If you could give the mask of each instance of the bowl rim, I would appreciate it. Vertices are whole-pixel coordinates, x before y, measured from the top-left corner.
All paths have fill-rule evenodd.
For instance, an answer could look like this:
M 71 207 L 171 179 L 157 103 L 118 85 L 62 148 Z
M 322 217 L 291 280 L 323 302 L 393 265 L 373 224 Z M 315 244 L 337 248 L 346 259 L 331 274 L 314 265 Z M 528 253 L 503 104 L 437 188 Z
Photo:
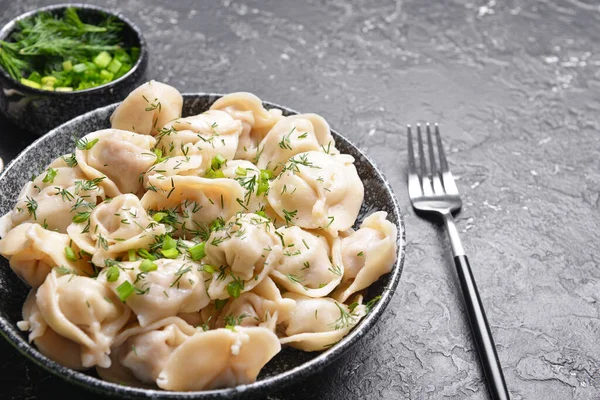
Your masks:
M 406 250 L 406 235 L 404 219 L 398 200 L 389 182 L 376 164 L 355 144 L 335 130 L 331 129 L 332 134 L 352 148 L 370 164 L 382 182 L 385 189 L 390 195 L 392 202 L 392 208 L 398 219 L 398 252 L 396 261 L 389 275 L 389 283 L 384 288 L 380 298 L 368 313 L 351 332 L 333 346 L 312 359 L 286 371 L 249 384 L 245 384 L 230 388 L 182 392 L 139 388 L 116 384 L 66 367 L 48 358 L 23 338 L 20 330 L 0 313 L 0 334 L 23 355 L 53 375 L 84 388 L 101 394 L 128 398 L 152 399 L 157 398 L 185 400 L 198 399 L 224 399 L 235 398 L 242 395 L 254 396 L 276 391 L 294 383 L 301 381 L 318 372 L 339 358 L 373 328 L 390 302 L 398 286 L 403 269 Z M 121 103 L 117 102 L 109 105 L 97 108 L 72 119 L 51 130 L 34 141 L 13 159 L 0 174 L 1 182 L 17 162 L 47 137 L 56 135 L 58 131 L 77 121 L 82 121 L 96 113 L 114 108 Z M 196 93 L 182 93 L 183 98 L 192 100 L 202 97 L 219 98 L 225 95 L 221 93 L 194 92 Z M 261 99 L 264 105 L 274 108 L 278 108 L 292 115 L 301 113 L 290 108 Z
M 16 27 L 17 22 L 43 12 L 59 10 L 71 7 L 78 9 L 86 9 L 104 13 L 107 15 L 113 16 L 128 25 L 135 34 L 139 43 L 140 53 L 135 63 L 129 71 L 117 79 L 95 87 L 79 90 L 74 90 L 70 92 L 61 92 L 44 90 L 30 87 L 23 84 L 19 81 L 14 79 L 4 68 L 0 67 L 0 78 L 6 80 L 15 86 L 14 90 L 52 97 L 53 96 L 59 97 L 80 95 L 103 91 L 123 82 L 132 76 L 139 68 L 142 63 L 148 56 L 148 51 L 145 39 L 139 27 L 121 13 L 97 5 L 78 3 L 60 3 L 37 8 L 18 15 L 6 23 L 0 30 L 0 40 L 5 40 L 13 32 Z

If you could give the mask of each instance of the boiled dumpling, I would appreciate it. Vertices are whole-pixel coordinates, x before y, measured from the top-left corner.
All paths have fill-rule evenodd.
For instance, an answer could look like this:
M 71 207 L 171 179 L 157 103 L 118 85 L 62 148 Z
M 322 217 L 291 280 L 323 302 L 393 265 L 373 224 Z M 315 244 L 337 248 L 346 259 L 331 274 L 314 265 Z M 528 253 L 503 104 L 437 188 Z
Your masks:
M 354 293 L 366 288 L 379 279 L 379 277 L 391 271 L 397 256 L 397 230 L 395 225 L 386 220 L 387 212 L 376 212 L 365 219 L 358 230 L 342 240 L 341 248 L 344 271 L 342 283 L 333 296 L 338 300 L 344 302 Z
M 267 277 L 250 292 L 242 293 L 239 298 L 232 299 L 225 305 L 216 321 L 215 327 L 220 328 L 238 325 L 246 327 L 251 326 L 258 326 L 267 327 L 274 332 L 279 315 L 286 316 L 295 308 L 295 300 L 282 298 L 279 290 L 273 281 Z
M 177 89 L 163 83 L 152 80 L 140 86 L 130 93 L 115 110 L 110 118 L 112 128 L 134 132 L 147 135 L 157 135 L 160 129 L 168 122 L 181 116 L 183 102 L 183 98 Z
M 240 136 L 237 150 L 235 154 L 235 159 L 242 159 L 250 161 L 254 161 L 257 155 L 258 145 L 270 129 L 282 118 L 282 114 L 281 110 L 275 109 L 268 110 L 263 107 L 262 102 L 258 97 L 250 93 L 241 92 L 226 95 L 219 99 L 211 106 L 211 110 L 221 110 L 226 112 L 236 120 L 241 121 L 243 128 Z
M 147 179 L 151 176 L 157 176 L 161 175 L 167 177 L 176 175 L 191 176 L 198 176 L 204 174 L 205 169 L 202 162 L 203 158 L 201 155 L 194 155 L 190 156 L 176 156 L 168 157 L 154 165 L 144 174 L 144 186 L 147 188 L 149 184 Z
M 45 282 L 38 288 L 36 296 L 36 303 L 40 311 L 41 316 L 56 333 L 76 343 L 81 345 L 81 362 L 84 367 L 91 367 L 95 365 L 107 367 L 111 364 L 108 356 L 112 342 L 119 331 L 127 322 L 131 314 L 129 310 L 110 289 L 98 281 L 88 277 L 74 276 L 70 274 L 60 275 L 53 269 L 48 275 Z
M 218 218 L 227 220 L 243 209 L 241 204 L 244 194 L 243 189 L 236 180 L 224 178 L 212 179 L 193 176 L 177 176 L 165 177 L 161 175 L 155 175 L 148 178 L 149 183 L 153 188 L 144 195 L 141 201 L 142 205 L 145 209 L 153 212 L 161 210 L 169 210 L 179 215 L 179 222 L 177 226 L 177 235 L 192 238 L 201 230 Z
M 130 289 L 130 294 L 123 300 L 137 316 L 139 324 L 143 327 L 161 319 L 181 313 L 196 312 L 205 307 L 210 301 L 204 283 L 208 278 L 208 274 L 204 273 L 200 264 L 180 259 L 172 259 L 162 258 L 151 262 L 147 261 L 121 262 L 110 268 L 105 268 L 98 277 L 98 281 L 104 284 L 118 295 L 124 286 Z
M 0 236 L 4 237 L 11 228 L 25 222 L 31 222 L 39 224 L 48 229 L 66 233 L 66 229 L 74 217 L 88 213 L 96 206 L 97 202 L 102 201 L 105 197 L 104 189 L 95 182 L 88 179 L 77 165 L 74 155 L 58 157 L 49 165 L 45 171 L 24 186 L 19 195 L 17 203 L 12 212 L 2 217 L 2 227 L 0 231 Z
M 259 148 L 260 150 L 257 156 L 257 166 L 262 169 L 269 169 L 275 172 L 280 171 L 285 165 L 288 160 L 295 155 L 310 151 L 317 151 L 324 147 L 330 151 L 335 150 L 334 143 L 327 122 L 321 117 L 315 114 L 301 114 L 284 118 L 277 123 L 260 143 Z
M 210 168 L 212 159 L 218 155 L 228 160 L 233 159 L 238 145 L 239 136 L 242 129 L 241 122 L 233 119 L 226 112 L 211 110 L 195 116 L 180 118 L 170 122 L 161 130 L 156 147 L 165 155 L 172 156 L 183 156 L 202 155 L 202 171 Z
M 237 326 L 231 329 L 220 329 L 203 332 L 198 332 L 175 349 L 167 361 L 157 380 L 158 386 L 164 389 L 183 391 L 204 390 L 235 386 L 254 382 L 262 367 L 274 356 L 280 351 L 281 347 L 276 335 L 267 328 L 259 327 L 250 327 L 246 328 Z
M 283 256 L 277 265 L 273 267 L 271 275 L 275 281 L 287 290 L 311 297 L 322 297 L 328 295 L 341 281 L 343 274 L 343 267 L 340 256 L 340 239 L 331 237 L 332 247 L 324 235 L 320 235 L 303 230 L 295 225 L 291 227 L 283 227 L 278 229 L 284 248 Z
M 218 268 L 213 275 L 208 287 L 208 293 L 212 299 L 225 299 L 231 296 L 236 297 L 243 293 L 251 290 L 265 278 L 280 259 L 282 252 L 282 246 L 273 226 L 269 220 L 256 214 L 239 214 L 228 220 L 223 229 L 212 232 L 206 243 L 206 261 Z
M 0 240 L 0 254 L 7 258 L 12 269 L 18 276 L 34 288 L 40 287 L 53 267 L 57 267 L 75 274 L 92 276 L 93 272 L 89 256 L 80 252 L 78 247 L 72 242 L 68 235 L 47 230 L 40 225 L 29 223 L 24 223 L 10 230 L 7 235 Z
M 151 150 L 157 142 L 153 137 L 115 129 L 106 129 L 91 133 L 79 140 L 76 152 L 76 158 L 79 166 L 88 178 L 104 188 L 108 196 L 115 197 L 121 194 L 130 193 L 141 195 L 144 191 L 142 175 L 156 162 L 157 157 Z
M 353 164 L 354 160 L 351 155 L 331 155 L 321 152 L 312 151 L 299 154 L 291 158 L 277 178 L 273 181 L 269 190 L 268 199 L 270 205 L 281 218 L 285 218 L 288 223 L 309 229 L 322 229 L 337 237 L 338 231 L 350 228 L 356 219 L 362 203 L 364 194 L 363 185 Z
M 17 323 L 18 327 L 24 331 L 29 331 L 29 341 L 34 343 L 42 354 L 51 359 L 69 368 L 77 370 L 85 370 L 81 360 L 81 349 L 80 345 L 56 333 L 46 322 L 42 317 L 39 309 L 36 303 L 36 291 L 32 289 L 29 293 L 23 307 L 23 320 Z
M 259 211 L 265 211 L 268 205 L 266 194 L 268 190 L 269 180 L 269 176 L 265 176 L 264 172 L 261 172 L 255 165 L 248 161 L 241 160 L 228 161 L 222 169 L 224 176 L 228 178 L 236 180 L 244 190 L 244 195 L 242 201 L 243 212 L 251 213 L 255 213 Z
M 320 351 L 325 350 L 341 340 L 366 314 L 366 306 L 359 304 L 354 306 L 352 311 L 349 307 L 330 298 L 311 298 L 295 293 L 287 292 L 282 297 L 295 300 L 296 306 L 293 312 L 289 314 L 288 320 L 283 320 L 285 337 L 280 339 L 281 344 L 286 344 L 304 351 Z
M 174 350 L 187 339 L 195 334 L 197 330 L 179 318 L 171 317 L 155 323 L 145 329 L 138 327 L 128 329 L 118 338 L 122 343 L 116 343 L 113 351 L 111 367 L 107 369 L 96 368 L 100 375 L 115 381 L 117 377 L 122 377 L 139 386 L 138 382 L 142 383 L 151 384 L 155 382 L 169 357 Z
M 104 202 L 97 206 L 92 212 L 87 222 L 73 223 L 68 229 L 69 235 L 80 248 L 93 255 L 92 260 L 96 265 L 104 266 L 104 260 L 108 258 L 114 258 L 125 253 L 132 249 L 146 248 L 156 241 L 157 237 L 166 233 L 167 229 L 165 225 L 157 223 L 149 216 L 137 197 L 132 194 L 124 194 Z

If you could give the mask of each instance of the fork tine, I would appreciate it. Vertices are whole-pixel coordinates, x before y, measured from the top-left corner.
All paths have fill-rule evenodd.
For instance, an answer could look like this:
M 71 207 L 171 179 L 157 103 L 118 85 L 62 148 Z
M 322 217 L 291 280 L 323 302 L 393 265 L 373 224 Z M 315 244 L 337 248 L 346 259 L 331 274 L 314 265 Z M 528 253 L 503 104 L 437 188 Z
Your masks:
M 408 174 L 408 185 L 409 195 L 412 199 L 423 195 L 422 190 L 420 182 L 417 174 L 416 167 L 413 145 L 411 126 L 407 124 L 408 150 L 409 165 Z
M 420 164 L 420 177 L 422 184 L 423 193 L 425 196 L 429 196 L 433 195 L 433 189 L 432 191 L 431 181 L 424 152 L 424 148 L 422 136 L 421 128 L 420 124 L 417 124 L 417 132 L 419 152 Z
M 434 153 L 434 148 L 431 131 L 429 123 L 426 123 L 426 129 L 428 144 L 429 155 L 431 168 L 431 177 L 433 189 L 434 193 L 439 194 L 444 194 L 444 189 L 441 182 L 440 177 L 439 171 L 436 165 L 436 159 Z
M 443 183 L 444 188 L 447 194 L 458 195 L 459 193 L 457 188 L 453 177 L 450 171 L 445 154 L 442 143 L 438 124 L 436 122 L 435 127 L 435 132 L 438 150 L 438 154 L 440 162 L 440 166 Z

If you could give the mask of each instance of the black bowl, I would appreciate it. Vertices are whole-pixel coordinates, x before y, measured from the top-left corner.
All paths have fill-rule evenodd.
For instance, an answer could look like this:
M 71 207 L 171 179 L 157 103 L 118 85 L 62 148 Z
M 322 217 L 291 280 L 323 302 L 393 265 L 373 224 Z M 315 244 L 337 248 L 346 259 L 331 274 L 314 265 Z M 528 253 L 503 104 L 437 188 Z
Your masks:
M 75 371 L 58 364 L 46 357 L 27 341 L 26 335 L 17 328 L 16 324 L 21 318 L 21 310 L 28 290 L 12 271 L 4 258 L 0 257 L 0 333 L 25 356 L 50 372 L 68 381 L 102 394 L 127 398 L 153 399 L 158 398 L 187 400 L 196 399 L 217 399 L 250 398 L 262 396 L 302 379 L 321 370 L 347 351 L 373 327 L 389 303 L 398 284 L 403 266 L 405 250 L 405 229 L 398 202 L 389 183 L 371 160 L 354 145 L 338 133 L 332 130 L 337 149 L 354 157 L 357 171 L 364 185 L 364 200 L 356 223 L 357 227 L 366 216 L 377 210 L 387 211 L 389 220 L 397 226 L 398 258 L 390 273 L 383 276 L 368 288 L 365 298 L 369 300 L 377 296 L 382 296 L 370 312 L 346 337 L 326 351 L 318 353 L 308 353 L 286 347 L 264 367 L 255 383 L 226 389 L 197 392 L 174 392 L 135 388 L 115 384 L 99 379 L 93 372 L 87 373 Z M 73 135 L 79 137 L 93 131 L 110 127 L 109 117 L 118 104 L 113 104 L 90 112 L 65 123 L 34 142 L 9 164 L 0 176 L 0 216 L 14 208 L 21 187 L 55 158 L 73 150 Z M 222 94 L 184 94 L 183 116 L 195 115 L 207 110 Z M 264 107 L 281 109 L 285 115 L 298 114 L 293 110 L 265 101 Z
M 80 4 L 59 4 L 40 8 L 23 14 L 13 19 L 0 30 L 0 40 L 6 40 L 16 27 L 18 21 L 32 16 L 40 12 L 48 12 L 61 15 L 67 7 L 75 7 L 83 22 L 93 23 L 108 15 L 114 16 L 124 24 L 122 34 L 126 46 L 140 47 L 140 53 L 137 61 L 129 72 L 116 80 L 100 86 L 88 89 L 70 92 L 56 92 L 37 89 L 26 86 L 13 79 L 4 69 L 0 68 L 0 111 L 17 125 L 35 133 L 42 134 L 59 125 L 77 116 L 94 109 L 121 100 L 137 87 L 144 77 L 148 61 L 147 45 L 139 28 L 122 15 L 97 6 Z

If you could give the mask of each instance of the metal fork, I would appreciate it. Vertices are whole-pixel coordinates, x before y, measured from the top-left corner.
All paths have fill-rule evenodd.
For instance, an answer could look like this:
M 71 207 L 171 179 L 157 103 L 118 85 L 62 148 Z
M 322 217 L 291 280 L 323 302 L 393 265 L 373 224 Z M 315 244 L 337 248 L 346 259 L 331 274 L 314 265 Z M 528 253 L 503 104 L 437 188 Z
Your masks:
M 449 169 L 440 136 L 438 124 L 434 125 L 439 163 L 439 168 L 436 161 L 434 145 L 430 126 L 428 122 L 425 129 L 427 133 L 429 166 L 425 154 L 421 126 L 417 124 L 417 130 L 419 165 L 418 169 L 415 159 L 412 134 L 410 124 L 407 128 L 409 164 L 408 175 L 408 191 L 414 209 L 427 214 L 441 216 L 445 222 L 454 256 L 454 260 L 470 323 L 473 336 L 492 399 L 509 399 L 509 394 L 484 310 L 468 260 L 463 247 L 452 215 L 460 210 L 462 202 L 453 177 Z

